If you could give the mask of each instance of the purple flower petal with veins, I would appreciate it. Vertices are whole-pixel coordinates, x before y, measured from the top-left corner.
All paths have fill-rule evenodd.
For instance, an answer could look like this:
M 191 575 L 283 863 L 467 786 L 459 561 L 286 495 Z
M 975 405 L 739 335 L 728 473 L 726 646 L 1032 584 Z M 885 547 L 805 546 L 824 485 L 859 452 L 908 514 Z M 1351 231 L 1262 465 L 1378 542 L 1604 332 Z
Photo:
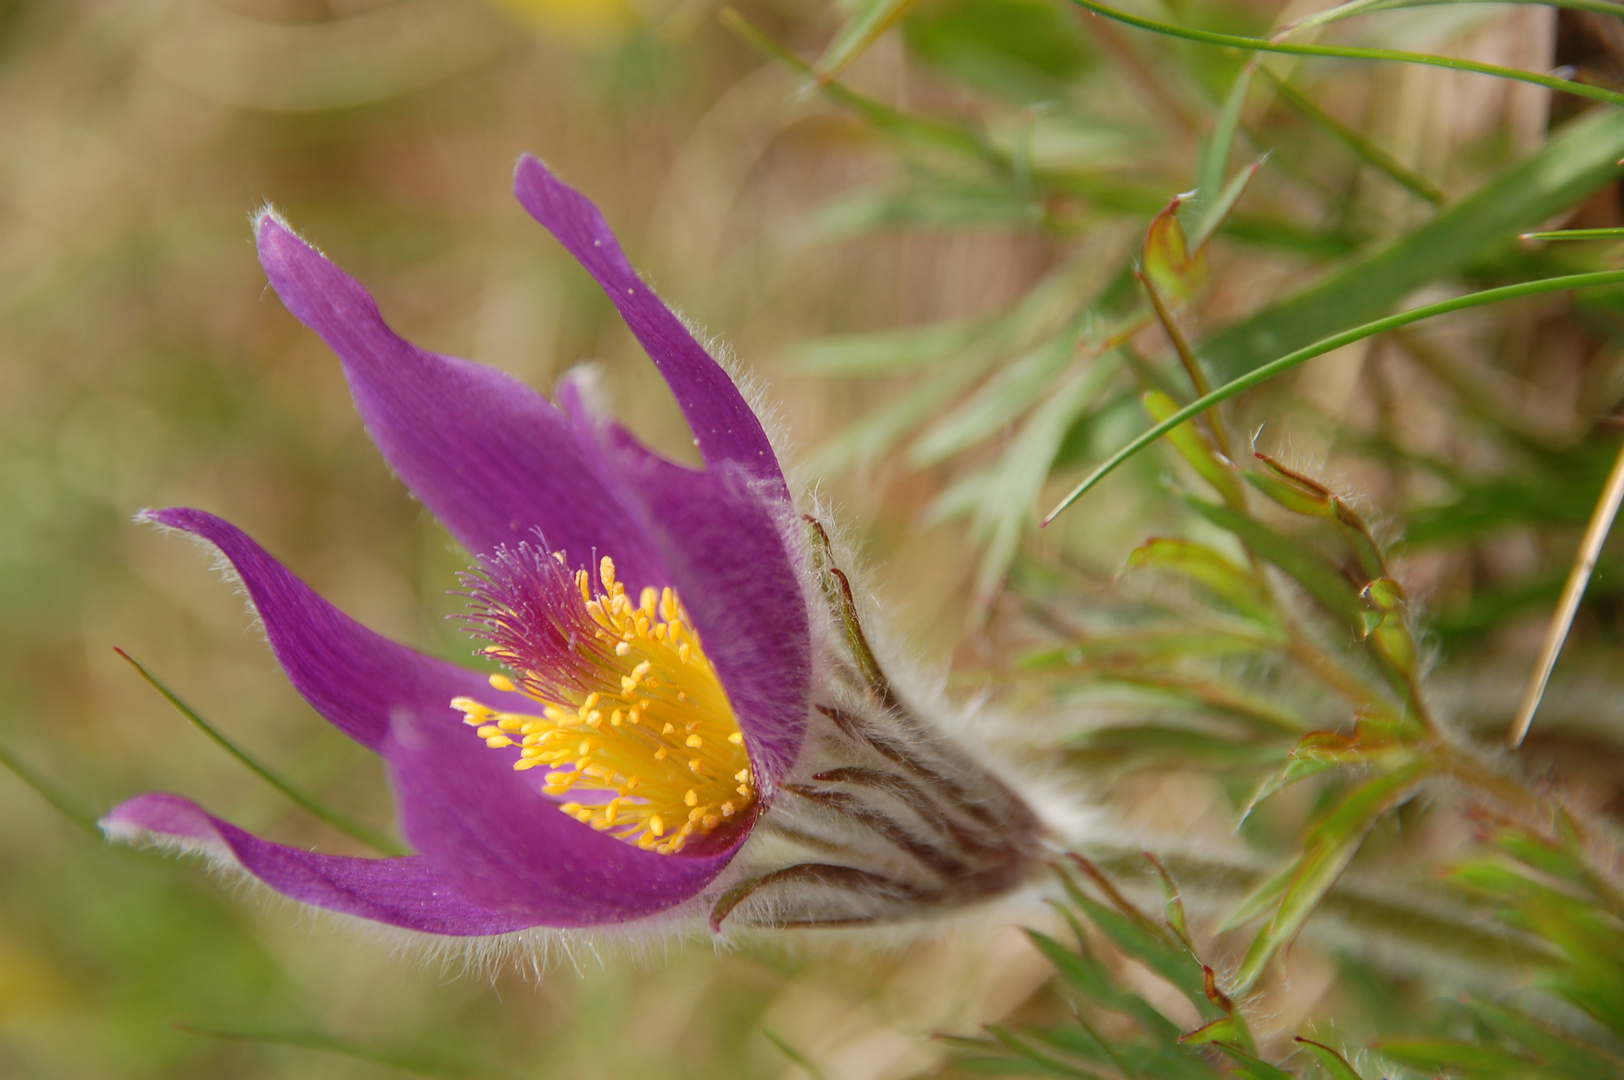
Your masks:
M 517 198 L 601 284 L 669 384 L 691 427 L 706 467 L 697 471 L 662 460 L 568 393 L 565 411 L 494 369 L 418 349 L 391 331 L 368 292 L 268 213 L 255 223 L 260 259 L 279 298 L 337 353 L 364 425 L 393 471 L 475 556 L 473 627 L 510 674 L 489 677 L 387 641 L 340 613 L 239 530 L 202 510 L 149 511 L 147 520 L 200 537 L 221 551 L 243 581 L 276 656 L 296 688 L 335 727 L 384 758 L 410 858 L 359 859 L 313 854 L 258 839 L 174 795 L 143 794 L 118 805 L 103 821 L 107 833 L 206 851 L 304 904 L 437 935 L 499 935 L 532 926 L 577 927 L 634 921 L 680 905 L 708 886 L 730 861 L 801 752 L 809 709 L 812 647 L 787 485 L 761 424 L 727 374 L 634 272 L 594 206 L 526 156 L 515 174 Z

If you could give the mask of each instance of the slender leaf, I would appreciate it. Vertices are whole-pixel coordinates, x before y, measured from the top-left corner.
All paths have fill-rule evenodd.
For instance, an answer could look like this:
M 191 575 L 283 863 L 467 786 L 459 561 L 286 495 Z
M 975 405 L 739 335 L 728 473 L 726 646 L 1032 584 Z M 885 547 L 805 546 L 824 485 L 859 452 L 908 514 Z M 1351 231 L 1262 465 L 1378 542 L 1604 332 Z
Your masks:
M 1300 348 L 1350 326 L 1370 323 L 1423 284 L 1447 279 L 1510 243 L 1514 236 L 1547 220 L 1620 176 L 1619 158 L 1624 158 L 1624 114 L 1608 109 L 1575 119 L 1553 133 L 1540 149 L 1408 234 L 1355 259 L 1316 284 L 1228 328 L 1200 345 L 1197 352 L 1218 377 L 1225 380 L 1253 370 L 1266 360 Z
M 1244 107 L 1258 64 L 1255 58 L 1242 66 L 1214 121 L 1213 129 L 1204 143 L 1197 167 L 1196 187 L 1202 208 L 1202 215 L 1196 227 L 1197 232 L 1210 236 L 1209 220 L 1222 214 L 1222 195 L 1225 187 L 1224 180 Z M 1192 245 L 1198 249 L 1202 246 L 1202 240 L 1194 240 Z
M 1294 580 L 1331 614 L 1357 635 L 1363 630 L 1363 607 L 1357 590 L 1343 572 L 1310 545 L 1274 530 L 1252 517 L 1188 496 L 1184 501 L 1199 514 L 1214 524 L 1233 533 L 1261 557 L 1276 566 Z
M 1294 1039 L 1296 1043 L 1307 1048 L 1312 1055 L 1332 1080 L 1365 1080 L 1337 1051 L 1325 1045 L 1299 1036 Z
M 87 834 L 98 839 L 101 835 L 96 815 L 82 805 L 6 748 L 0 746 L 0 766 L 13 774 L 50 806 Z
M 1334 811 L 1310 833 L 1290 883 L 1281 895 L 1276 914 L 1253 941 L 1236 976 L 1236 993 L 1244 993 L 1253 987 L 1279 948 L 1294 939 L 1362 845 L 1365 836 L 1380 816 L 1409 795 L 1429 767 L 1425 762 L 1418 761 L 1367 782 L 1343 799 Z
M 115 651 L 133 667 L 146 682 L 191 723 L 241 764 L 302 809 L 337 830 L 385 855 L 396 856 L 408 854 L 406 849 L 305 794 L 260 763 L 205 720 L 146 668 L 122 650 L 115 647 Z
M 1131 569 L 1146 569 L 1181 576 L 1199 584 L 1223 602 L 1245 616 L 1272 625 L 1272 614 L 1266 593 L 1250 569 L 1239 564 L 1210 546 L 1185 539 L 1158 537 L 1145 542 L 1129 554 L 1125 567 Z
M 1435 206 L 1443 205 L 1445 193 L 1429 180 L 1415 172 L 1354 129 L 1343 124 L 1294 87 L 1289 81 L 1264 66 L 1263 70 L 1284 102 L 1347 146 L 1361 159 L 1416 195 Z
M 1072 0 L 1076 4 L 1094 13 L 1138 28 L 1216 46 L 1282 54 L 1411 63 L 1469 72 L 1533 84 L 1549 89 L 1616 105 L 1624 105 L 1624 94 L 1604 88 L 1533 72 L 1441 55 L 1345 46 L 1300 44 L 1219 33 L 1151 20 L 1109 7 L 1094 0 Z
M 1433 304 L 1424 305 L 1338 333 L 1254 368 L 1152 426 L 1102 463 L 1052 509 L 1042 524 L 1050 522 L 1123 462 L 1173 429 L 1217 404 L 1317 356 L 1374 335 L 1435 316 L 1506 300 L 1564 290 L 1624 283 L 1624 271 L 1615 270 L 1561 276 L 1479 291 Z
M 827 82 L 837 77 L 867 49 L 875 40 L 908 12 L 919 0 L 853 0 L 850 13 L 815 66 L 814 73 L 819 82 Z

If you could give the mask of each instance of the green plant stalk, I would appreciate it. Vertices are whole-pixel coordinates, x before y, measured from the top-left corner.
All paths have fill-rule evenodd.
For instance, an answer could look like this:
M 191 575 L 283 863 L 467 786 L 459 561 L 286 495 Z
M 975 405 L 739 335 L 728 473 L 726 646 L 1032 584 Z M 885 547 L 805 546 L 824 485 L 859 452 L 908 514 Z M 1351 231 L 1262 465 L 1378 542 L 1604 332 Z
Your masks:
M 1432 317 L 1512 299 L 1566 290 L 1624 283 L 1624 269 L 1560 276 L 1480 291 L 1388 316 L 1321 339 L 1242 375 L 1159 422 L 1112 455 L 1063 498 L 1039 525 L 1045 526 L 1129 458 L 1162 437 L 1167 432 L 1220 403 L 1316 357 L 1365 338 Z
M 355 840 L 387 856 L 403 856 L 409 854 L 406 849 L 305 794 L 257 761 L 211 725 L 147 669 L 121 649 L 115 647 L 115 651 L 134 668 L 142 678 L 191 723 L 241 764 L 288 799 L 318 819 Z
M 1350 0 L 1350 1 L 1303 18 L 1283 26 L 1275 35 L 1277 39 L 1293 33 L 1360 15 L 1418 7 L 1441 6 L 1475 3 L 1498 3 L 1529 4 L 1585 11 L 1617 18 L 1619 12 L 1616 0 Z
M 1624 239 L 1624 228 L 1584 228 L 1576 229 L 1521 233 L 1519 239 L 1548 241 L 1559 240 L 1616 239 Z
M 1207 31 L 1151 20 L 1109 7 L 1094 0 L 1071 1 L 1098 15 L 1142 29 L 1207 44 L 1246 50 L 1298 55 L 1410 63 L 1468 72 L 1528 83 L 1549 89 L 1624 107 L 1624 94 L 1602 88 L 1538 73 L 1434 54 L 1344 46 L 1297 44 Z
M 0 746 L 0 765 L 12 773 L 49 805 L 90 836 L 100 839 L 101 833 L 95 815 L 83 807 L 38 772 L 4 748 Z

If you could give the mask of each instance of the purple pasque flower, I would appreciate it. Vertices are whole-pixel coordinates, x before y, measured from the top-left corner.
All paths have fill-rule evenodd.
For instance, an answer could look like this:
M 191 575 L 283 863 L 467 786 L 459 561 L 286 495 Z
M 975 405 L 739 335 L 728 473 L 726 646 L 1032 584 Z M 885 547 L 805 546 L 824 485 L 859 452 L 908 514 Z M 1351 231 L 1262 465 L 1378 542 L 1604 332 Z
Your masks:
M 259 839 L 173 794 L 142 794 L 115 807 L 102 822 L 109 835 L 202 850 L 302 903 L 427 933 L 464 936 L 632 922 L 694 898 L 726 868 L 800 755 L 810 710 L 813 647 L 796 520 L 782 470 L 760 422 L 728 375 L 634 272 L 595 206 L 527 155 L 516 168 L 516 197 L 600 283 L 675 394 L 705 464 L 697 470 L 667 461 L 588 408 L 577 385 L 566 379 L 554 403 L 495 369 L 419 350 L 389 329 L 368 293 L 268 212 L 255 222 L 260 261 L 281 301 L 337 353 L 365 427 L 394 472 L 474 556 L 472 627 L 509 674 L 488 677 L 386 640 L 339 612 L 234 526 L 198 509 L 164 509 L 143 516 L 213 544 L 238 573 L 289 680 L 325 719 L 384 759 L 410 857 L 366 859 L 319 854 Z
M 477 560 L 465 578 L 471 629 L 505 673 L 486 676 L 385 640 L 336 610 L 233 525 L 197 509 L 150 510 L 144 518 L 211 543 L 237 571 L 289 680 L 323 717 L 384 759 L 410 857 L 366 859 L 313 853 L 257 838 L 174 794 L 141 794 L 102 819 L 108 835 L 200 851 L 305 904 L 429 934 L 465 937 L 635 922 L 688 904 L 708 904 L 712 929 L 731 916 L 753 925 L 824 926 L 895 920 L 996 895 L 1020 883 L 1041 860 L 1042 827 L 1026 803 L 983 759 L 951 742 L 879 665 L 822 525 L 798 515 L 764 427 L 727 374 L 633 271 L 595 207 L 527 156 L 515 172 L 518 201 L 596 278 L 671 387 L 705 463 L 697 470 L 662 459 L 587 405 L 579 383 L 566 377 L 554 403 L 494 369 L 420 350 L 391 332 L 368 293 L 267 212 L 255 222 L 260 259 L 282 302 L 337 352 L 365 427 L 392 469 Z

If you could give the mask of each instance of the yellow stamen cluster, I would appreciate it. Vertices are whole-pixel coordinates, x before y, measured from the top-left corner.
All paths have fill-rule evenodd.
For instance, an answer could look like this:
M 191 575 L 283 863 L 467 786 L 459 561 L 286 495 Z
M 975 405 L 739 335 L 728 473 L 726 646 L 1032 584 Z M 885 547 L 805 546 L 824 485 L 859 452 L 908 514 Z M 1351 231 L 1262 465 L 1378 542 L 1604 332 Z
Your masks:
M 493 674 L 490 685 L 501 691 L 522 690 L 544 705 L 539 715 L 497 711 L 471 698 L 458 697 L 451 704 L 492 748 L 522 746 L 516 770 L 548 766 L 542 793 L 557 797 L 578 788 L 602 794 L 602 801 L 561 803 L 558 808 L 594 828 L 664 855 L 679 852 L 696 833 L 703 835 L 740 816 L 754 801 L 755 790 L 742 735 L 727 698 L 675 592 L 644 587 L 635 606 L 616 579 L 613 561 L 605 556 L 599 566 L 600 591 L 584 569 L 574 579 L 600 649 L 576 649 L 592 684 L 578 693 L 539 695 L 534 687 L 554 682 L 519 670 L 520 681 Z

